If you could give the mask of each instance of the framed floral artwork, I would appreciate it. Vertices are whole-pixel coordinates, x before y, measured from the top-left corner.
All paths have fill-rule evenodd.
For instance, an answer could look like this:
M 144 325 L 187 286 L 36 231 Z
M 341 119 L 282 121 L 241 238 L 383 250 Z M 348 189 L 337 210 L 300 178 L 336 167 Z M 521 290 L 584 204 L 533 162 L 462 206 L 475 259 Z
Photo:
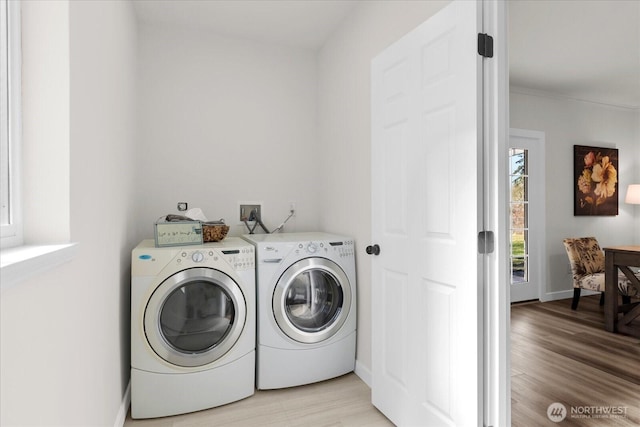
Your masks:
M 618 181 L 617 177 L 618 165 L 618 149 L 574 145 L 574 216 L 597 215 L 610 216 L 618 215 Z

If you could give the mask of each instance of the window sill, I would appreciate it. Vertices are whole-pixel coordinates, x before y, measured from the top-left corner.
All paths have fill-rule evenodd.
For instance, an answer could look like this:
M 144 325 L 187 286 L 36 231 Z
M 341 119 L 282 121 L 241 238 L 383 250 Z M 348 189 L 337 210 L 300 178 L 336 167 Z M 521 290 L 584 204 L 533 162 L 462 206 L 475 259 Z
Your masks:
M 77 252 L 78 243 L 66 243 L 68 244 L 48 245 L 33 245 L 4 249 L 0 253 L 0 288 L 2 291 L 31 277 L 54 268 L 73 259 Z

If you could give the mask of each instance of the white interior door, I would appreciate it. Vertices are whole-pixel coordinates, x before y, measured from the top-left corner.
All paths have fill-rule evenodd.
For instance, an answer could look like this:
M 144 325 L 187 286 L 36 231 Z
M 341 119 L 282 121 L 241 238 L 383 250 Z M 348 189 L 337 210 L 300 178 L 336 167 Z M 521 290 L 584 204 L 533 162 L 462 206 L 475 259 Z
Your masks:
M 510 241 L 510 292 L 511 302 L 515 302 L 541 299 L 546 270 L 543 244 L 545 233 L 545 199 L 544 195 L 545 183 L 545 134 L 542 132 L 518 129 L 511 129 L 509 141 L 509 170 L 510 196 L 509 201 L 510 223 L 509 237 Z
M 380 245 L 380 254 L 372 259 L 372 401 L 391 421 L 400 426 L 468 426 L 483 424 L 482 390 L 482 310 L 483 260 L 478 251 L 478 236 L 483 224 L 482 187 L 482 57 L 477 54 L 478 30 L 482 20 L 481 1 L 454 1 L 423 24 L 381 53 L 372 63 L 372 233 L 374 242 Z

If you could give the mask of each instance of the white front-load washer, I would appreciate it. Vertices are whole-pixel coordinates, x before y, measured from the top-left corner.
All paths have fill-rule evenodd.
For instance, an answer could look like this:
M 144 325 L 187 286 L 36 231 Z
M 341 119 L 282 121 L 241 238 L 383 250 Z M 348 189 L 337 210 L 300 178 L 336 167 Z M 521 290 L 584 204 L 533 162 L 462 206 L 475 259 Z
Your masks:
M 230 403 L 252 395 L 255 389 L 255 254 L 254 247 L 242 239 L 229 237 L 220 242 L 201 245 L 176 247 L 156 247 L 153 240 L 143 240 L 132 252 L 131 316 L 131 418 L 150 418 L 186 413 Z
M 324 233 L 314 232 L 310 233 L 250 234 L 242 237 L 256 246 L 257 328 L 256 382 L 257 389 L 274 389 L 302 385 L 333 378 L 353 371 L 355 367 L 356 333 L 356 276 L 354 242 L 352 238 Z

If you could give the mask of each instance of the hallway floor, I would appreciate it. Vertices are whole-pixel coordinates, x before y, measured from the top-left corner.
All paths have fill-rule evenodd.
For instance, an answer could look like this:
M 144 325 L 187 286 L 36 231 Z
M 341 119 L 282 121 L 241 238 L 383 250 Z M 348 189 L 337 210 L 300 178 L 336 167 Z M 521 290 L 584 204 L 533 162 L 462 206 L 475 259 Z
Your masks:
M 581 426 L 640 426 L 640 339 L 605 331 L 603 307 L 599 305 L 599 295 L 581 297 L 577 311 L 570 310 L 570 299 L 541 303 L 537 302 L 514 305 L 511 310 L 512 376 L 512 427 L 520 427 L 568 425 Z M 568 416 L 559 424 L 551 421 L 546 414 L 549 406 L 556 402 L 564 404 Z M 623 416 L 608 419 L 606 411 L 624 411 Z M 601 412 L 589 417 L 589 411 Z

